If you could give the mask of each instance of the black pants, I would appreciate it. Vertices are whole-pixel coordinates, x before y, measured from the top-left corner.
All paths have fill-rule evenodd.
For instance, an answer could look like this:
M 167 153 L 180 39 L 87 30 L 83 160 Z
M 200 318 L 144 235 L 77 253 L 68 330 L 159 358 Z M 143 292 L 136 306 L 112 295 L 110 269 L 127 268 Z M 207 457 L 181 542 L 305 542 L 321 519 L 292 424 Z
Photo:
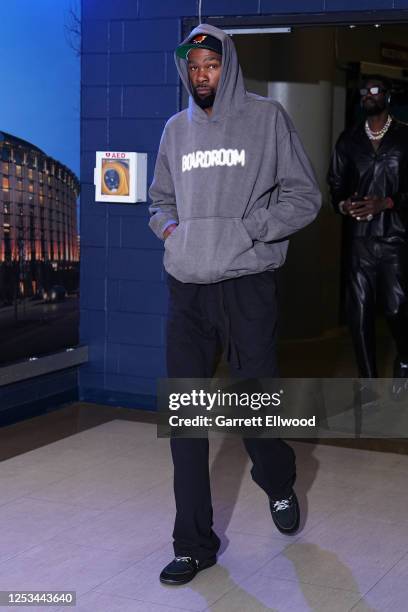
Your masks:
M 275 280 L 273 271 L 242 277 L 208 285 L 184 284 L 169 276 L 170 297 L 167 332 L 167 354 L 168 376 L 172 378 L 209 378 L 214 375 L 217 357 L 222 346 L 226 352 L 232 377 L 252 378 L 277 376 L 276 349 L 276 334 L 277 312 Z M 176 556 L 192 556 L 201 561 L 215 555 L 221 542 L 212 529 L 213 519 L 210 485 L 208 456 L 209 446 L 208 439 L 197 438 L 191 439 L 172 437 L 171 448 L 174 465 L 174 487 L 176 503 L 176 515 L 174 531 L 174 550 Z M 253 480 L 273 499 L 287 498 L 295 479 L 295 456 L 293 450 L 280 439 L 246 438 L 244 444 L 253 464 L 251 471 Z
M 346 308 L 360 376 L 366 378 L 377 378 L 375 330 L 376 302 L 380 301 L 388 321 L 396 345 L 399 361 L 408 362 L 408 317 L 407 312 L 408 248 L 406 242 L 377 238 L 356 238 L 351 241 L 350 256 L 347 267 Z

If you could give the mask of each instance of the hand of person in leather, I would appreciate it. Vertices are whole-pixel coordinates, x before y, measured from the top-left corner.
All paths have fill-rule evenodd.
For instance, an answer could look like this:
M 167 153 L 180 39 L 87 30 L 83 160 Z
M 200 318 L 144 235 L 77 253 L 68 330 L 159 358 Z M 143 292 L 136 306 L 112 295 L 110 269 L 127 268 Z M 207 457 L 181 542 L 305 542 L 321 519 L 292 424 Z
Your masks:
M 387 199 L 376 196 L 365 196 L 361 201 L 351 202 L 349 198 L 344 204 L 343 209 L 352 217 L 358 220 L 365 220 L 370 215 L 375 216 L 387 208 Z M 351 205 L 348 205 L 349 201 Z
M 164 240 L 166 240 L 171 233 L 176 229 L 177 225 L 178 224 L 172 224 L 168 226 L 164 232 L 163 235 Z
M 352 212 L 353 207 L 355 207 L 356 203 L 351 201 L 351 198 L 347 198 L 343 203 L 342 206 L 342 210 L 343 214 L 351 215 L 351 210 Z

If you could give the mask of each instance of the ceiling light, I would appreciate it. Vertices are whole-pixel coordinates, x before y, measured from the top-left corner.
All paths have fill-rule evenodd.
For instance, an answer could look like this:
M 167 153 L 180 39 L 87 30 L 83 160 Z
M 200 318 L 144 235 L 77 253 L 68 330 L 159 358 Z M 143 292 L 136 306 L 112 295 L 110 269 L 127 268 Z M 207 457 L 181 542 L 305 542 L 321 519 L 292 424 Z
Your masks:
M 266 34 L 273 33 L 271 34 L 284 33 L 291 33 L 291 27 L 275 27 L 263 28 L 259 27 L 259 28 L 253 27 L 255 28 L 242 28 L 224 29 L 224 32 L 229 35 L 242 34 Z

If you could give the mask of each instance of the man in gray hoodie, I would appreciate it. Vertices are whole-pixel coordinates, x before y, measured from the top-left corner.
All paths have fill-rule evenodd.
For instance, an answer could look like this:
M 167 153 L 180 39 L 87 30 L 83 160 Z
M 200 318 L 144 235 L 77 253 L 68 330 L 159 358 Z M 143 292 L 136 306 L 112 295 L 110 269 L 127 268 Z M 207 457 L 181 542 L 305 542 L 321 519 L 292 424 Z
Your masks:
M 213 26 L 202 24 L 194 30 L 176 50 L 175 61 L 183 83 L 190 95 L 188 108 L 170 118 L 164 129 L 151 188 L 150 226 L 158 237 L 165 240 L 164 266 L 168 274 L 170 300 L 167 329 L 167 370 L 170 378 L 212 378 L 221 346 L 225 350 L 231 376 L 241 378 L 264 378 L 277 376 L 276 349 L 276 330 L 277 314 L 275 272 L 284 262 L 288 246 L 288 236 L 310 223 L 316 216 L 321 204 L 321 198 L 312 169 L 291 120 L 279 103 L 246 92 L 234 45 L 230 37 Z M 172 437 L 171 444 L 174 467 L 174 485 L 177 512 L 173 534 L 175 557 L 161 572 L 160 582 L 174 585 L 187 583 L 201 570 L 215 564 L 220 541 L 213 529 L 208 459 L 208 439 Z M 293 485 L 295 478 L 295 458 L 293 450 L 280 439 L 244 438 L 244 444 L 253 464 L 251 471 L 253 479 L 268 494 L 273 521 L 282 533 L 293 534 L 299 527 L 299 508 Z

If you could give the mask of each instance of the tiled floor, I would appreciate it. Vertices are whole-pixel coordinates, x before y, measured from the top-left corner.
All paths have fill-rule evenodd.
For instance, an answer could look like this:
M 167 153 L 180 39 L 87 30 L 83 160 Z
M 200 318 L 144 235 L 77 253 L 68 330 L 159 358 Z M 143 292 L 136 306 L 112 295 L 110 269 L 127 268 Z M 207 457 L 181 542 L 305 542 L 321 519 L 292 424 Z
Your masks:
M 218 564 L 202 573 L 188 586 L 174 588 L 160 585 L 157 574 L 172 556 L 171 535 L 174 512 L 171 462 L 167 439 L 157 439 L 155 424 L 116 419 L 3 461 L 0 465 L 0 590 L 76 590 L 78 599 L 76 608 L 19 608 L 25 610 L 76 610 L 80 612 L 169 612 L 188 610 L 221 612 L 302 611 L 348 612 L 408 610 L 408 496 L 407 483 L 408 456 L 295 442 L 298 465 L 297 490 L 303 512 L 301 531 L 294 537 L 284 537 L 273 527 L 265 494 L 251 481 L 247 459 L 240 440 L 216 438 L 211 441 L 211 460 L 216 529 L 223 541 Z

